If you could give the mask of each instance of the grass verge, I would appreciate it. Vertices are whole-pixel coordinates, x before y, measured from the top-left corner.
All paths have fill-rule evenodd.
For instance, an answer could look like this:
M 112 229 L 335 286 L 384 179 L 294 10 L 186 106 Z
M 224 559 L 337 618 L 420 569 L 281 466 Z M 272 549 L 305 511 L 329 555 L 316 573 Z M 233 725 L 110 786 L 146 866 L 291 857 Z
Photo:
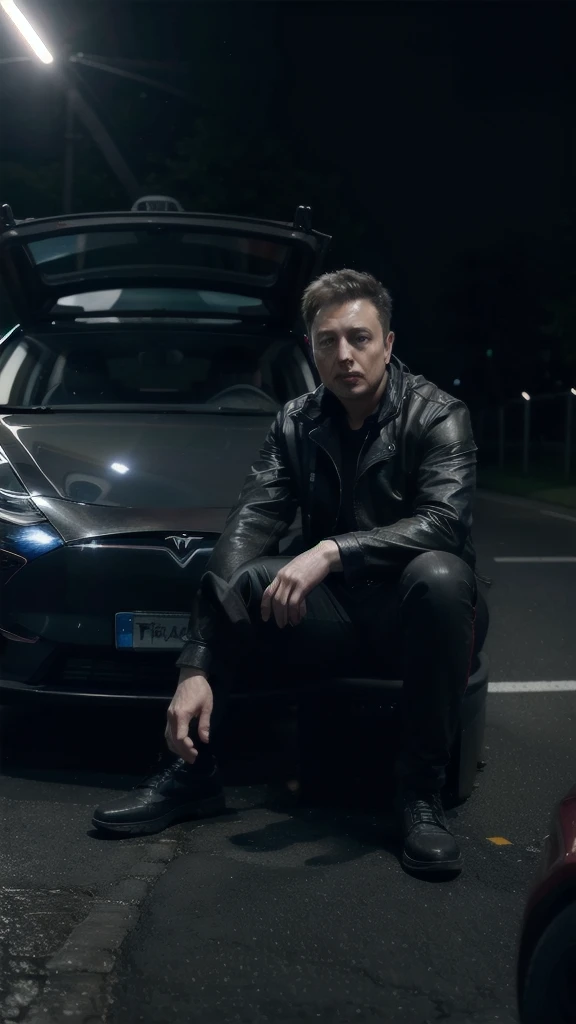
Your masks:
M 500 469 L 496 467 L 488 467 L 478 466 L 478 486 L 483 489 L 558 505 L 574 509 L 576 508 L 576 479 L 564 480 L 559 474 L 547 472 L 545 467 L 539 467 L 535 469 L 528 475 L 523 474 L 520 467 Z

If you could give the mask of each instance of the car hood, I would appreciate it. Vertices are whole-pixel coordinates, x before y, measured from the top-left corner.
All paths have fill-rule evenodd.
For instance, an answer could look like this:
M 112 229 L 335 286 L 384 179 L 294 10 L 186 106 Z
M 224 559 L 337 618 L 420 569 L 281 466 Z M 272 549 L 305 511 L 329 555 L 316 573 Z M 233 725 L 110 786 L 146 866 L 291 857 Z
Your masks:
M 25 486 L 33 496 L 71 501 L 86 505 L 136 509 L 167 508 L 229 508 L 234 504 L 273 418 L 266 415 L 245 415 L 153 413 L 69 413 L 37 418 L 17 414 L 0 417 L 0 444 Z

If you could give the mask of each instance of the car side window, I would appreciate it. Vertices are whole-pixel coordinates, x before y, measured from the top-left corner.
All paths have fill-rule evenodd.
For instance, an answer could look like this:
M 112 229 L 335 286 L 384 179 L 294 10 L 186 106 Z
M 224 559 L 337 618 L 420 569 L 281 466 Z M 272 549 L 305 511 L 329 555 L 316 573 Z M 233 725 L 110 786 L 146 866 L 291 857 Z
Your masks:
M 30 345 L 26 339 L 20 339 L 16 345 L 8 343 L 9 344 L 0 348 L 0 405 L 20 404 L 24 401 L 23 395 L 30 373 L 34 366 L 34 362 L 31 358 Z

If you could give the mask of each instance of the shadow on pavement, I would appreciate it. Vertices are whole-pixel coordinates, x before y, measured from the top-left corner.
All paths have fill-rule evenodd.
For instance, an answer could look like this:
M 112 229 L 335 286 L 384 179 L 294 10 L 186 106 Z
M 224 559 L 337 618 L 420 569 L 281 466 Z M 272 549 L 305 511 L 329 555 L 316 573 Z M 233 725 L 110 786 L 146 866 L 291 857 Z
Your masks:
M 220 735 L 218 754 L 227 791 L 228 811 L 219 821 L 234 819 L 247 811 L 261 809 L 288 815 L 284 820 L 268 822 L 259 829 L 233 834 L 229 841 L 235 846 L 256 853 L 274 853 L 304 842 L 333 839 L 335 851 L 308 858 L 307 867 L 325 867 L 354 861 L 376 850 L 385 850 L 399 859 L 401 852 L 399 825 L 392 808 L 394 744 L 389 721 L 370 715 L 334 716 L 307 729 L 303 743 L 294 708 L 260 716 L 248 707 L 238 710 Z M 1 767 L 3 776 L 59 784 L 126 791 L 155 769 L 159 753 L 164 750 L 165 713 L 140 709 L 71 709 L 43 713 L 4 708 L 0 720 Z M 121 842 L 129 837 L 90 830 L 88 836 L 100 842 Z M 197 822 L 183 822 L 179 827 L 193 830 Z

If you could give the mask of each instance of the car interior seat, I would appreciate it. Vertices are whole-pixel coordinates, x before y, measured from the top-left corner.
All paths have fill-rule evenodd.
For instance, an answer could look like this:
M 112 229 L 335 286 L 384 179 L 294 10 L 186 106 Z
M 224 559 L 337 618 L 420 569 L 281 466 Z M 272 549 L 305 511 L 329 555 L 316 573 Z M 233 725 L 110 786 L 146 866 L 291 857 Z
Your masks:
M 60 381 L 50 387 L 42 400 L 46 404 L 63 404 L 79 402 L 96 403 L 101 401 L 120 402 L 126 399 L 126 391 L 114 381 L 110 377 L 104 354 L 93 351 L 76 350 L 67 354 Z
M 317 386 L 312 369 L 301 349 L 292 341 L 278 341 L 269 347 L 260 360 L 259 367 L 262 377 L 262 386 L 264 390 L 282 404 L 302 395 L 315 390 Z
M 261 387 L 261 378 L 254 356 L 246 350 L 233 347 L 216 352 L 206 384 L 207 395 L 212 396 L 229 388 L 244 384 L 254 387 Z
M 180 349 L 155 347 L 139 352 L 137 371 L 138 390 L 141 394 L 147 392 L 153 395 L 157 392 L 158 398 L 152 400 L 183 401 L 194 403 L 205 401 L 206 376 L 209 365 L 209 360 L 190 358 Z

